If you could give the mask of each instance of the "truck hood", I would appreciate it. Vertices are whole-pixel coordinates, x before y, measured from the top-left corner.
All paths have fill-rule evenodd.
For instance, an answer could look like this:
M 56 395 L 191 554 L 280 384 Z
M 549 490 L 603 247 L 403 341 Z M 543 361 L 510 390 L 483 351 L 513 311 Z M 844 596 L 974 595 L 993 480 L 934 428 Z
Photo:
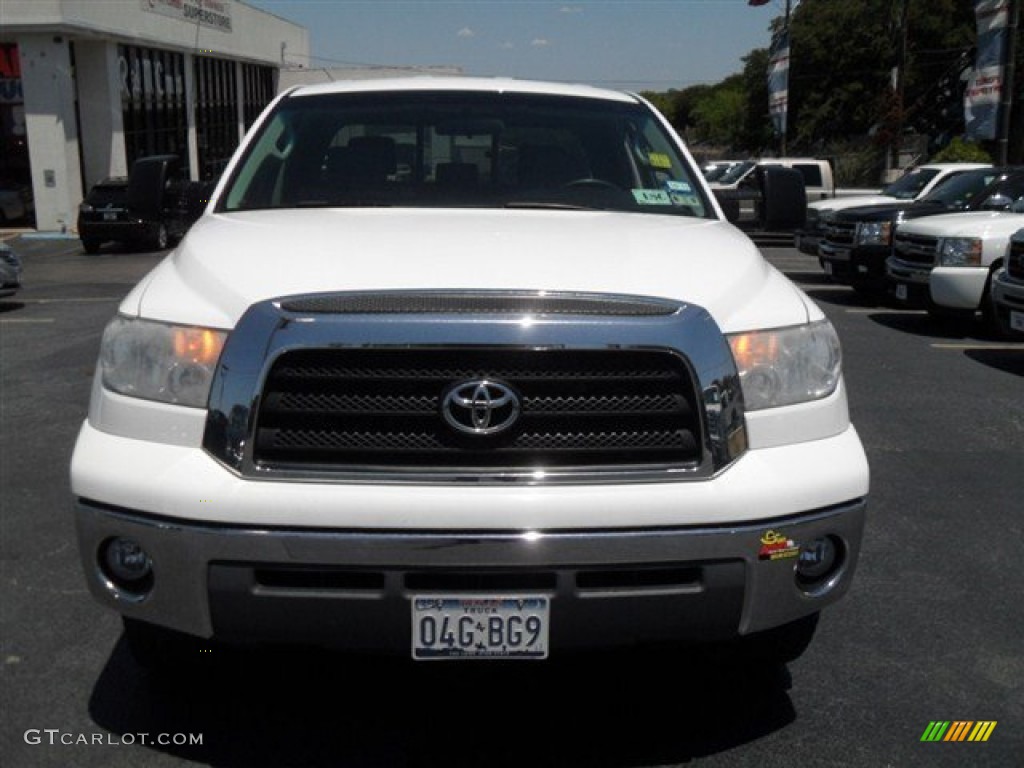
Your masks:
M 830 198 L 807 204 L 809 208 L 820 212 L 843 210 L 849 208 L 900 202 L 898 198 L 885 195 L 859 195 L 847 197 Z
M 1024 227 L 1024 214 L 999 211 L 988 211 L 984 212 L 969 212 L 927 217 L 900 225 L 899 232 L 938 237 L 979 237 L 983 239 L 994 238 L 1007 238 L 1016 231 Z
M 726 331 L 800 324 L 821 313 L 810 301 L 763 259 L 751 241 L 731 224 L 715 220 L 614 212 L 391 209 L 295 209 L 206 215 L 194 225 L 184 240 L 124 301 L 121 312 L 166 321 L 231 329 L 251 304 L 272 298 L 305 293 L 359 290 L 535 290 L 609 293 L 664 297 L 705 307 Z

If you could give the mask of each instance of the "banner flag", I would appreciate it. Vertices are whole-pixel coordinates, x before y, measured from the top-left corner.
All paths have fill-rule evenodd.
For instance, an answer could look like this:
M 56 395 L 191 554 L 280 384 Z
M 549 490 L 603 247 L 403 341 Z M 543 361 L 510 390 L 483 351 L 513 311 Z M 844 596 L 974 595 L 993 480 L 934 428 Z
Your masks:
M 967 139 L 990 140 L 996 138 L 997 132 L 999 106 L 1003 87 L 1005 50 L 1008 43 L 1007 39 L 1009 0 L 974 0 L 977 31 L 977 53 L 975 66 L 970 75 L 965 93 L 964 102 L 966 133 Z
M 786 135 L 788 102 L 788 81 L 790 54 L 789 31 L 785 29 L 778 33 L 773 39 L 769 54 L 769 70 L 768 79 L 769 101 L 769 112 L 776 136 L 782 136 Z

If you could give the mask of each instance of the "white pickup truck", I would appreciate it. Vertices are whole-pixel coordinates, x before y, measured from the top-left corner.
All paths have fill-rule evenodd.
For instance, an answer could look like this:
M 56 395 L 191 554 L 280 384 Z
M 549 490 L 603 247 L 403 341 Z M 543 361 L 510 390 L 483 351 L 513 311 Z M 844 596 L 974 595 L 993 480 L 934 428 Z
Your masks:
M 990 325 L 994 322 L 991 287 L 995 273 L 1003 266 L 1011 236 L 1024 226 L 1024 196 L 1009 204 L 1009 210 L 950 214 L 909 221 L 899 225 L 893 236 L 893 251 L 886 263 L 886 271 L 893 297 L 907 305 L 924 307 L 933 314 L 948 319 L 972 319 L 979 311 Z
M 971 169 L 992 167 L 988 164 L 972 163 L 933 163 L 915 167 L 877 193 L 863 194 L 848 194 L 829 199 L 823 199 L 808 203 L 804 227 L 795 233 L 794 246 L 802 252 L 815 256 L 819 255 L 819 246 L 823 238 L 826 223 L 835 212 L 849 208 L 919 200 L 927 195 L 945 180 Z
M 820 611 L 848 591 L 859 556 L 869 479 L 864 450 L 849 419 L 838 336 L 817 305 L 764 260 L 751 241 L 726 220 L 685 147 L 659 113 L 638 96 L 592 88 L 505 80 L 421 78 L 311 85 L 284 92 L 259 119 L 226 170 L 205 212 L 174 251 L 127 296 L 104 333 L 88 417 L 81 429 L 70 466 L 79 544 L 88 584 L 98 601 L 123 614 L 128 645 L 144 663 L 165 664 L 201 642 L 298 643 L 432 659 L 543 658 L 577 647 L 720 641 L 788 660 L 806 647 Z
M 1004 335 L 1015 338 L 1024 338 L 1024 230 L 1020 230 L 1011 236 L 1003 267 L 995 272 L 992 283 L 992 310 L 997 329 Z

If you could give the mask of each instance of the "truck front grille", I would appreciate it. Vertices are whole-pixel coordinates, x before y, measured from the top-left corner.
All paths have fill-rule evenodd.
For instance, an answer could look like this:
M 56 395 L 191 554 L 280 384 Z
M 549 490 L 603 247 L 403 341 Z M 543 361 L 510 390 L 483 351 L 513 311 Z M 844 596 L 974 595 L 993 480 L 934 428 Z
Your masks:
M 542 468 L 695 467 L 702 458 L 700 406 L 690 369 L 679 355 L 663 350 L 589 350 L 478 348 L 420 349 L 303 349 L 285 352 L 274 363 L 264 385 L 256 421 L 253 461 L 257 467 L 273 470 L 416 471 L 433 469 L 520 473 Z M 496 392 L 512 392 L 518 403 L 518 413 L 487 405 L 494 383 Z M 456 388 L 469 397 L 484 382 L 478 413 L 445 397 Z M 491 417 L 502 427 L 493 432 L 473 433 L 474 419 L 490 423 Z M 445 409 L 462 409 L 457 419 L 446 418 Z
M 895 256 L 903 262 L 928 266 L 934 265 L 938 238 L 930 236 L 915 235 L 901 232 L 897 229 L 894 238 L 894 246 Z
M 828 243 L 847 247 L 854 245 L 855 225 L 853 222 L 838 221 L 833 219 L 826 222 L 824 229 L 824 238 Z
M 1010 243 L 1009 251 L 1006 263 L 1006 271 L 1008 276 L 1016 280 L 1024 281 L 1024 241 L 1019 241 L 1014 237 Z

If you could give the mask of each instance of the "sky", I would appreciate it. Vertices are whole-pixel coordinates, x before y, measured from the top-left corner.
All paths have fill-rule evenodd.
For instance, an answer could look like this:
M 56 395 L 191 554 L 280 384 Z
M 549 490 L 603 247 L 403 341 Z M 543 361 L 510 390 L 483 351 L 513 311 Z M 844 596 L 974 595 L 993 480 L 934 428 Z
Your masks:
M 464 74 L 575 82 L 627 90 L 667 91 L 702 83 L 716 83 L 743 70 L 742 57 L 754 49 L 769 47 L 771 18 L 783 15 L 785 0 L 775 0 L 754 8 L 744 0 L 597 0 L 589 2 L 523 0 L 245 0 L 249 4 L 308 28 L 313 61 L 303 63 L 313 67 L 340 67 L 358 65 L 414 67 L 443 66 L 460 67 Z

